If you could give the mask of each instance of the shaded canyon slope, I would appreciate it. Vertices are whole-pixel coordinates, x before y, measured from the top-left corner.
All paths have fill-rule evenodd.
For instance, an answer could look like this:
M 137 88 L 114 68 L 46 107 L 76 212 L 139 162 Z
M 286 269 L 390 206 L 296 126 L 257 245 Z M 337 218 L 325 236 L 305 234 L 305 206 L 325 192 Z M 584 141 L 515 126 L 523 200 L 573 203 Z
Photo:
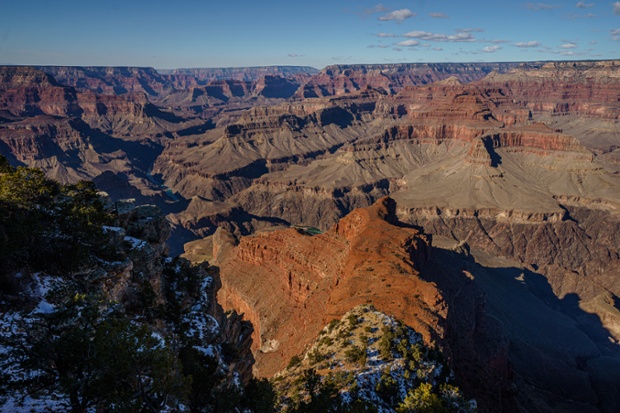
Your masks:
M 248 315 L 257 327 L 255 345 L 259 373 L 269 375 L 301 350 L 330 318 L 338 317 L 355 305 L 395 291 L 385 309 L 449 350 L 453 369 L 472 383 L 470 389 L 491 411 L 517 404 L 527 411 L 617 411 L 613 380 L 617 377 L 620 330 L 620 61 L 362 65 L 335 65 L 316 71 L 306 68 L 195 69 L 159 72 L 148 68 L 0 67 L 0 152 L 14 164 L 36 166 L 65 183 L 88 177 L 114 198 L 129 197 L 158 204 L 174 227 L 169 247 L 177 254 L 185 250 L 191 259 L 219 262 L 223 301 Z M 356 208 L 367 207 L 390 195 L 388 220 L 371 220 L 381 227 L 401 222 L 393 233 L 364 223 L 378 233 L 364 239 L 350 238 L 341 227 L 362 214 L 379 216 L 378 207 L 346 216 Z M 232 281 L 241 273 L 277 279 L 256 297 Z M 403 249 L 409 236 L 431 253 L 425 258 L 382 252 Z M 304 328 L 282 331 L 263 315 L 306 322 Z M 312 226 L 326 232 L 312 237 L 301 233 Z M 441 248 L 433 248 L 425 234 L 434 235 Z M 381 280 L 377 267 L 398 281 Z

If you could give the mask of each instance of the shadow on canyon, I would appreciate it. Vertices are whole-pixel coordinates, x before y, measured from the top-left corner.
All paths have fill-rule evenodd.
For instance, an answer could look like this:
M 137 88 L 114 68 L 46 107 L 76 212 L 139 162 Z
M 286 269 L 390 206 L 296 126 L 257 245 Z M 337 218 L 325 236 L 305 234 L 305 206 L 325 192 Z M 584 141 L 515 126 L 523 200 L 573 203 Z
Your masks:
M 544 275 L 520 267 L 501 266 L 508 262 L 488 257 L 479 260 L 476 251 L 472 257 L 467 250 L 457 251 L 433 247 L 430 262 L 421 275 L 423 279 L 436 283 L 447 304 L 444 346 L 458 380 L 466 391 L 476 395 L 481 411 L 496 411 L 499 405 L 504 412 L 522 411 L 609 412 L 620 411 L 620 395 L 617 391 L 620 375 L 620 349 L 597 315 L 585 312 L 579 307 L 580 297 L 576 294 L 568 294 L 561 298 L 557 296 Z

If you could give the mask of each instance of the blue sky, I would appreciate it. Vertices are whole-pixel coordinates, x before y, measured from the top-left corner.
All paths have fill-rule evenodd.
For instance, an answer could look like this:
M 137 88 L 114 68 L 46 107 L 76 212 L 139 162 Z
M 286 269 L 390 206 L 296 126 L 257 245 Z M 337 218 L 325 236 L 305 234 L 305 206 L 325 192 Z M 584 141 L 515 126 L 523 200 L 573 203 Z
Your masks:
M 277 1 L 237 0 L 219 1 L 203 0 L 151 1 L 109 0 L 0 0 L 0 64 L 58 65 L 148 66 L 158 68 L 249 66 L 270 65 L 307 65 L 321 68 L 331 64 L 411 62 L 455 62 L 608 59 L 620 59 L 620 1 L 551 1 L 547 2 L 505 1 L 422 0 L 377 2 L 356 0 Z

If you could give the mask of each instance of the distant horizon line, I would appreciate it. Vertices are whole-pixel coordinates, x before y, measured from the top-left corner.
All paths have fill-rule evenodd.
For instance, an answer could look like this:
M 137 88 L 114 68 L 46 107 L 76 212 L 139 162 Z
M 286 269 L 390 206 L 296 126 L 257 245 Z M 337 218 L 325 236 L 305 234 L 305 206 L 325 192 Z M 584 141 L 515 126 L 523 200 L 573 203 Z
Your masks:
M 382 66 L 395 65 L 456 64 L 467 64 L 530 63 L 565 62 L 603 62 L 607 61 L 612 62 L 620 61 L 620 57 L 613 59 L 572 59 L 574 60 L 560 59 L 528 60 L 484 61 L 458 61 L 440 62 L 436 61 L 416 62 L 369 63 L 336 63 L 325 66 L 319 69 L 313 66 L 305 65 L 278 65 L 280 64 L 268 65 L 236 66 L 204 66 L 169 68 L 158 68 L 154 66 L 126 65 L 87 65 L 69 64 L 65 65 L 59 64 L 26 64 L 0 63 L 0 67 L 62 67 L 85 68 L 127 68 L 152 69 L 158 72 L 170 72 L 178 70 L 198 70 L 202 69 L 217 70 L 231 70 L 269 68 L 307 68 L 319 71 L 335 66 Z

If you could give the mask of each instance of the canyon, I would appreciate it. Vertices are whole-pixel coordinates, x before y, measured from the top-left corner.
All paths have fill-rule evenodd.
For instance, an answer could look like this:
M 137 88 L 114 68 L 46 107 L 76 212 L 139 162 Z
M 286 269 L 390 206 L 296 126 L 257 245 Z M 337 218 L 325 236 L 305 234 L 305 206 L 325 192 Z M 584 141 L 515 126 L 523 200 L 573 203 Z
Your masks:
M 291 357 L 307 349 L 324 325 L 360 304 L 372 303 L 379 311 L 399 319 L 420 333 L 428 345 L 440 345 L 468 397 L 477 398 L 480 411 L 571 411 L 612 412 L 620 408 L 616 389 L 620 374 L 620 61 L 576 61 L 569 62 L 337 65 L 318 70 L 304 67 L 157 70 L 146 68 L 40 67 L 0 66 L 0 153 L 13 164 L 42 168 L 48 176 L 65 183 L 89 178 L 114 199 L 129 198 L 159 206 L 172 226 L 170 252 L 217 267 L 218 299 L 224 308 L 244 314 L 253 325 L 254 373 L 268 377 L 285 367 Z

